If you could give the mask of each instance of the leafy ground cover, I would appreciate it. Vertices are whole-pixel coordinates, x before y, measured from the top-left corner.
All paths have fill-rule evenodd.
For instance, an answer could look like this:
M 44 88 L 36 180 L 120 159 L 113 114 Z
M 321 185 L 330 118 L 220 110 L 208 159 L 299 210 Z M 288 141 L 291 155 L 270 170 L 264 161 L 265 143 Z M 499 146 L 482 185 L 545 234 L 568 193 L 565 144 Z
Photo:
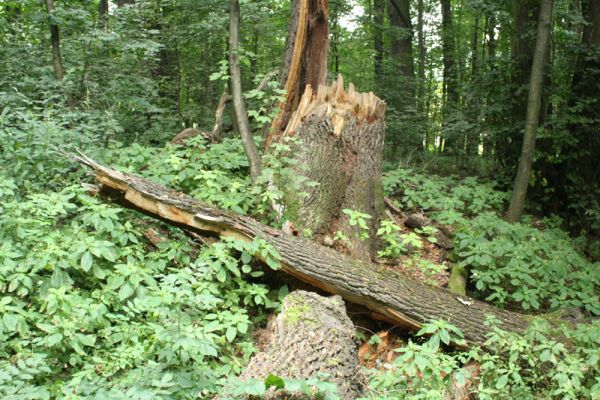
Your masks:
M 267 204 L 281 194 L 267 190 L 265 176 L 262 185 L 252 188 L 247 177 L 247 162 L 239 139 L 227 139 L 213 146 L 198 138 L 185 147 L 169 145 L 159 147 L 102 140 L 96 114 L 68 115 L 27 111 L 17 106 L 0 118 L 1 135 L 0 208 L 0 395 L 7 399 L 178 399 L 207 398 L 235 387 L 233 393 L 259 395 L 269 386 L 269 382 L 235 383 L 235 378 L 256 348 L 254 334 L 288 289 L 270 288 L 259 280 L 262 273 L 249 255 L 258 249 L 268 254 L 271 250 L 258 240 L 249 246 L 231 240 L 199 246 L 180 232 L 131 212 L 99 201 L 79 185 L 84 175 L 58 152 L 75 146 L 126 170 L 140 172 L 151 179 L 223 207 L 250 214 L 266 222 L 273 221 Z M 507 194 L 494 189 L 494 182 L 421 175 L 401 168 L 385 174 L 386 191 L 405 209 L 421 209 L 439 223 L 453 226 L 455 243 L 454 260 L 471 270 L 472 294 L 504 307 L 543 312 L 575 307 L 588 316 L 598 315 L 598 266 L 583 257 L 576 241 L 560 230 L 557 219 L 508 224 L 499 215 Z M 448 348 L 451 338 L 460 340 L 460 332 L 447 323 L 433 321 L 418 334 L 402 347 L 394 347 L 392 358 L 376 360 L 364 373 L 369 382 L 365 399 L 443 398 L 452 384 L 473 381 L 463 366 L 476 361 L 480 367 L 474 386 L 480 398 L 599 398 L 599 322 L 559 329 L 565 341 L 555 341 L 557 327 L 536 323 L 524 337 L 497 331 L 488 339 L 492 353 L 475 348 L 465 353 Z M 389 220 L 378 231 L 387 244 L 382 257 L 412 257 L 431 240 L 432 232 L 423 231 L 409 235 Z M 325 398 L 335 398 L 335 391 L 323 381 L 287 383 L 291 387 Z M 264 173 L 291 180 L 289 166 L 272 164 Z M 277 268 L 277 254 L 272 254 L 272 267 Z M 354 213 L 356 223 L 368 217 Z

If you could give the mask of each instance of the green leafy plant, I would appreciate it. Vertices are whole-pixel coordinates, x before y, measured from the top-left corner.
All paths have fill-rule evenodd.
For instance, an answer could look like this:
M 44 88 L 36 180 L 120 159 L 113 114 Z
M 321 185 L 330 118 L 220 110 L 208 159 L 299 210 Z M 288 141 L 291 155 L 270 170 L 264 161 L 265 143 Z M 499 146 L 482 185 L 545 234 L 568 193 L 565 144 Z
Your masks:
M 364 240 L 368 239 L 370 229 L 367 223 L 372 217 L 368 214 L 353 210 L 347 209 L 343 209 L 342 212 L 348 216 L 348 223 L 350 226 L 357 227 L 359 231 L 359 236 L 360 240 Z
M 526 224 L 511 224 L 491 213 L 484 213 L 472 220 L 468 228 L 457 232 L 456 239 L 457 247 L 455 251 L 462 265 L 469 268 L 477 289 L 486 295 L 486 299 L 501 305 L 517 305 L 525 309 L 552 310 L 571 307 L 582 308 L 596 315 L 600 314 L 598 291 L 600 282 L 595 272 L 598 268 L 598 264 L 592 264 L 576 251 L 573 243 L 564 232 L 554 229 L 539 230 Z

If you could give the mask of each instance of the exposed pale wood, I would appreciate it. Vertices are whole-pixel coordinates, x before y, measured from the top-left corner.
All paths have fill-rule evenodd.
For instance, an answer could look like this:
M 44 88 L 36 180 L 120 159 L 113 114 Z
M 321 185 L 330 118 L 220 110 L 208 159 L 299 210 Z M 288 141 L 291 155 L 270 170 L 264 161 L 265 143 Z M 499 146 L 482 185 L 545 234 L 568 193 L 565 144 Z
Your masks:
M 279 113 L 272 123 L 270 131 L 265 139 L 265 148 L 273 142 L 285 131 L 292 113 L 296 110 L 305 91 L 307 86 L 317 87 L 326 83 L 327 75 L 327 61 L 329 42 L 328 13 L 328 0 L 293 0 L 292 5 L 292 13 L 289 32 L 286 41 L 286 49 L 282 71 L 282 85 L 286 95 L 279 105 Z
M 300 237 L 289 236 L 278 230 L 259 223 L 251 218 L 229 211 L 223 210 L 196 200 L 184 194 L 173 191 L 139 177 L 106 167 L 85 156 L 71 156 L 77 161 L 92 168 L 95 172 L 97 181 L 101 183 L 101 193 L 108 195 L 109 199 L 159 218 L 171 224 L 204 233 L 250 241 L 257 237 L 264 239 L 281 255 L 281 270 L 309 284 L 333 294 L 338 294 L 348 301 L 365 306 L 372 311 L 373 317 L 416 330 L 428 321 L 440 319 L 452 323 L 463 331 L 469 344 L 482 344 L 489 329 L 484 323 L 486 316 L 491 315 L 501 321 L 501 327 L 507 330 L 520 332 L 526 325 L 526 319 L 519 314 L 502 310 L 476 300 L 460 298 L 444 289 L 431 287 L 386 270 L 380 266 L 358 260 Z M 256 254 L 257 258 L 262 259 L 262 254 Z

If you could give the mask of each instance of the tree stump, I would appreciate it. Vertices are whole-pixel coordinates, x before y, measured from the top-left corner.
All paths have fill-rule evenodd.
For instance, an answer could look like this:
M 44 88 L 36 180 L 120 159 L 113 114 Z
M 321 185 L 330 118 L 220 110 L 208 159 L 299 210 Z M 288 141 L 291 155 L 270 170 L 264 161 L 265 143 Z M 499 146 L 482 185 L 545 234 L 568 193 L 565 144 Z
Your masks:
M 284 378 L 307 379 L 316 377 L 318 373 L 329 374 L 327 381 L 336 383 L 339 396 L 345 400 L 353 399 L 360 396 L 361 386 L 359 379 L 360 366 L 356 346 L 353 340 L 354 334 L 354 327 L 347 315 L 344 303 L 340 296 L 324 297 L 312 292 L 296 291 L 288 295 L 283 302 L 282 310 L 275 320 L 273 326 L 273 338 L 266 351 L 258 354 L 251 359 L 249 364 L 240 377 L 242 380 L 257 379 L 264 380 L 271 374 Z
M 297 174 L 306 177 L 308 182 L 317 182 L 318 186 L 305 185 L 302 189 L 307 195 L 303 197 L 297 190 L 286 191 L 284 201 L 288 217 L 294 222 L 299 230 L 308 229 L 316 239 L 326 243 L 332 241 L 338 231 L 346 238 L 336 241 L 336 248 L 346 250 L 356 258 L 368 260 L 376 254 L 376 233 L 384 207 L 381 174 L 382 153 L 385 133 L 385 103 L 371 93 L 364 94 L 356 92 L 352 84 L 345 90 L 342 76 L 330 86 L 320 86 L 316 92 L 308 85 L 297 109 L 280 140 L 290 137 L 300 138 L 299 144 L 292 144 L 292 151 L 287 156 L 297 160 Z M 367 230 L 351 223 L 349 216 L 343 212 L 344 208 L 372 216 L 366 220 Z

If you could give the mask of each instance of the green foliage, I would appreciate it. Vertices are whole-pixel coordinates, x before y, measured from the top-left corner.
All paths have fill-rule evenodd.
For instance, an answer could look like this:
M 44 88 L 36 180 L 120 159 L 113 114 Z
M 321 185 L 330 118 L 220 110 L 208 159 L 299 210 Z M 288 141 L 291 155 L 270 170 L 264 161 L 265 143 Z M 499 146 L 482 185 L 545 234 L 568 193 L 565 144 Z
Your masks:
M 424 325 L 419 334 L 433 335 L 421 345 L 413 342 L 396 350 L 400 354 L 393 363 L 383 365 L 381 369 L 367 371 L 369 378 L 369 399 L 395 399 L 399 398 L 422 399 L 446 399 L 453 384 L 461 385 L 468 381 L 474 383 L 470 390 L 480 399 L 597 399 L 600 395 L 600 350 L 599 323 L 581 324 L 574 328 L 566 326 L 551 328 L 545 321 L 537 320 L 523 334 L 509 333 L 495 327 L 485 343 L 486 350 L 474 348 L 468 352 L 441 352 L 439 345 L 461 340 L 462 335 L 458 329 L 444 322 L 437 321 Z M 479 363 L 480 371 L 474 381 L 469 368 L 463 367 L 471 362 Z M 556 337 L 559 331 L 563 340 L 559 341 L 551 337 Z
M 284 378 L 271 374 L 263 381 L 256 379 L 251 379 L 247 381 L 241 381 L 237 378 L 230 379 L 220 397 L 226 399 L 237 399 L 242 397 L 246 397 L 252 399 L 259 399 L 266 394 L 272 395 L 275 394 L 280 398 L 295 398 L 298 396 L 319 400 L 339 400 L 340 398 L 337 394 L 337 388 L 335 384 L 327 381 L 327 374 L 321 374 L 317 377 L 304 380 L 298 379 Z
M 490 351 L 481 353 L 477 358 L 481 365 L 481 374 L 477 392 L 482 400 L 519 398 L 524 399 L 596 399 L 600 397 L 600 358 L 598 330 L 600 326 L 597 322 L 579 325 L 575 328 L 563 327 L 552 329 L 543 321 L 537 321 L 522 335 L 504 332 L 496 328 L 486 343 Z M 550 338 L 560 332 L 565 340 L 561 341 Z
M 421 345 L 411 341 L 405 346 L 397 349 L 398 356 L 392 364 L 384 365 L 382 369 L 370 371 L 369 390 L 373 394 L 367 398 L 376 400 L 393 399 L 402 397 L 413 399 L 445 399 L 453 378 L 458 380 L 467 378 L 460 369 L 461 362 L 467 360 L 467 356 L 460 354 L 456 355 L 440 352 L 440 342 L 449 345 L 451 341 L 462 343 L 462 333 L 455 327 L 442 321 L 435 321 L 423 326 L 418 335 L 427 335 L 431 337 Z
M 565 232 L 551 228 L 540 230 L 525 224 L 517 224 L 508 223 L 492 213 L 483 213 L 473 219 L 455 235 L 456 252 L 461 264 L 470 269 L 472 278 L 478 290 L 485 294 L 487 300 L 506 306 L 519 306 L 526 310 L 551 310 L 571 307 L 582 308 L 596 315 L 600 314 L 598 293 L 600 286 L 600 263 L 593 264 L 578 253 L 574 244 Z
M 75 187 L 68 187 L 58 192 L 32 194 L 18 202 L 11 192 L 3 189 L 3 217 L 0 223 L 0 281 L 1 337 L 0 392 L 3 397 L 25 398 L 64 398 L 76 391 L 81 398 L 104 396 L 112 398 L 138 398 L 147 393 L 172 398 L 186 398 L 195 393 L 215 393 L 218 379 L 240 371 L 253 349 L 250 339 L 251 310 L 272 307 L 276 304 L 264 285 L 250 282 L 246 277 L 258 277 L 262 272 L 252 269 L 252 256 L 258 254 L 277 269 L 279 256 L 262 240 L 247 243 L 231 240 L 216 243 L 194 255 L 187 239 L 173 230 L 166 234 L 173 239 L 159 243 L 154 250 L 143 236 L 143 224 L 130 213 L 99 202 Z M 8 180 L 1 187 L 12 189 L 14 185 Z
M 348 209 L 343 209 L 342 212 L 348 216 L 348 224 L 351 226 L 356 226 L 359 230 L 359 236 L 360 240 L 364 240 L 368 239 L 369 235 L 369 231 L 370 229 L 368 225 L 367 226 L 367 221 L 371 219 L 371 215 L 357 211 Z
M 383 220 L 380 227 L 377 232 L 377 235 L 383 239 L 386 245 L 383 249 L 378 252 L 379 257 L 396 258 L 406 253 L 411 249 L 419 249 L 423 246 L 420 238 L 415 232 L 403 233 L 401 235 L 401 228 L 393 222 L 389 220 Z
M 431 213 L 432 217 L 442 223 L 451 225 L 463 221 L 463 217 L 473 216 L 486 211 L 500 211 L 508 198 L 507 193 L 494 189 L 495 182 L 483 182 L 474 177 L 460 179 L 453 177 L 427 176 L 408 169 L 398 169 L 385 173 L 383 179 L 384 190 L 388 196 L 393 195 L 399 197 L 405 209 L 420 209 Z

